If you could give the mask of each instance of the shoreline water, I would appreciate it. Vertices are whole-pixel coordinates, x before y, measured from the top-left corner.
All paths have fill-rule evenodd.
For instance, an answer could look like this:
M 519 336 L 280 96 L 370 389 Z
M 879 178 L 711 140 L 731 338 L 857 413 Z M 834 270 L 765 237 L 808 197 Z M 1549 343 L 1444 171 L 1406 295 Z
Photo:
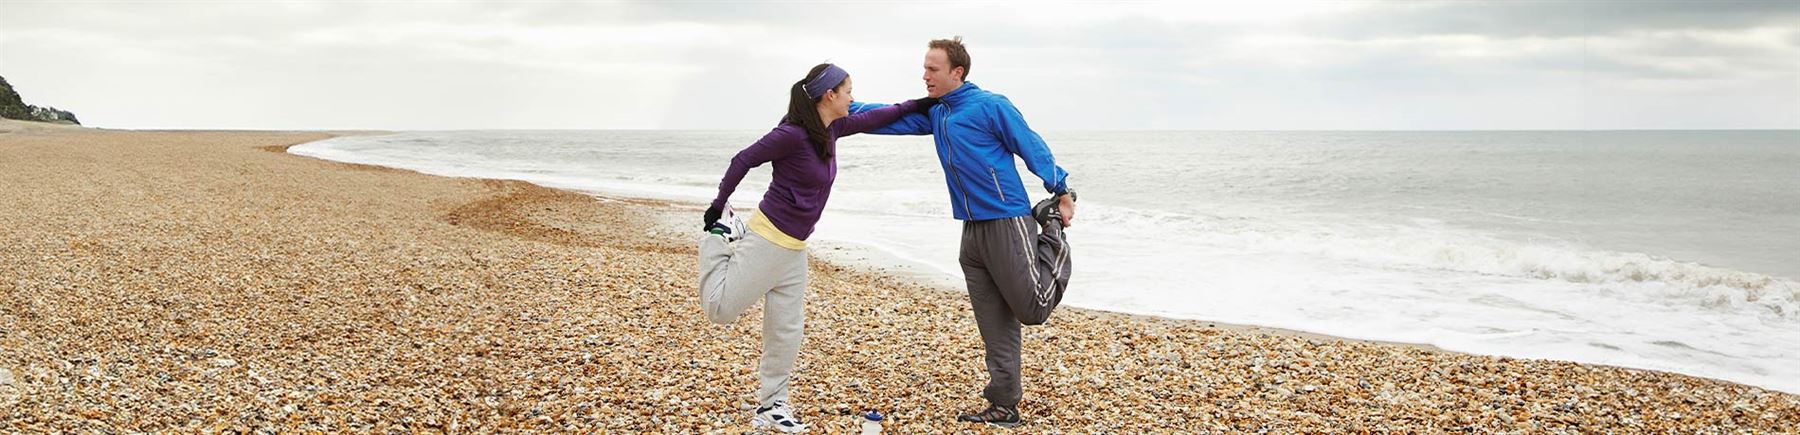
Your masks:
M 518 182 L 430 176 L 411 171 L 306 158 L 278 152 L 285 145 L 317 140 L 323 133 L 82 131 L 0 135 L 0 217 L 0 282 L 14 286 L 0 300 L 0 401 L 10 407 L 0 426 L 29 431 L 171 431 L 280 429 L 294 431 L 741 431 L 749 425 L 739 406 L 754 384 L 757 326 L 754 312 L 730 326 L 711 325 L 692 305 L 693 246 L 681 231 L 659 229 L 678 203 L 602 198 Z M 1047 326 L 1028 329 L 1025 367 L 1027 430 L 1088 432 L 1253 431 L 1791 431 L 1800 429 L 1800 395 L 1685 375 L 1556 361 L 1487 357 L 1406 346 L 1235 331 L 1205 323 L 1063 309 Z M 910 432 L 988 431 L 950 421 L 954 412 L 976 407 L 983 375 L 965 299 L 949 292 L 821 261 L 813 265 L 807 338 L 793 395 L 801 416 L 825 432 L 854 431 L 854 412 L 866 406 L 888 411 L 891 430 Z

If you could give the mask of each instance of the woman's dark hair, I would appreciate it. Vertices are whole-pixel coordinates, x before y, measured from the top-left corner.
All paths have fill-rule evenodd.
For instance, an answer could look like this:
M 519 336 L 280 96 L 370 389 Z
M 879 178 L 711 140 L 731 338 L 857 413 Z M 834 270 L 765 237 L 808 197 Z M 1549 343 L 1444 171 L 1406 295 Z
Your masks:
M 813 145 L 816 154 L 823 160 L 828 160 L 834 156 L 829 146 L 830 138 L 827 127 L 819 116 L 816 105 L 820 98 L 810 98 L 807 94 L 805 87 L 806 83 L 819 76 L 831 64 L 819 64 L 811 69 L 806 76 L 793 84 L 790 89 L 790 102 L 787 114 L 781 122 L 792 123 L 801 127 L 807 132 L 808 139 Z M 841 90 L 844 83 L 839 83 L 833 90 Z

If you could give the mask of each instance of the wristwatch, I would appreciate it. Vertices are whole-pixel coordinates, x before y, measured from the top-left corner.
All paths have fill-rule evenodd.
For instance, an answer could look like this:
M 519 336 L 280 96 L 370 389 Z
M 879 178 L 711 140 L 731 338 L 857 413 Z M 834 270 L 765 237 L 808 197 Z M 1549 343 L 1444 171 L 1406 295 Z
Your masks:
M 1070 196 L 1072 202 L 1078 202 L 1078 196 L 1076 193 L 1076 191 L 1071 188 L 1066 188 L 1064 192 L 1058 195 L 1066 194 L 1066 195 Z

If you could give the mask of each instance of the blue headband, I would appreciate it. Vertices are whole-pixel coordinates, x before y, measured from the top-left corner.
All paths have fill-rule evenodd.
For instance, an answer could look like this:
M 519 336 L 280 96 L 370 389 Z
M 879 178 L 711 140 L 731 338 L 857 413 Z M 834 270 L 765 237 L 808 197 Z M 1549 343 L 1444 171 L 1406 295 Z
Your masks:
M 804 89 L 810 99 L 815 99 L 820 98 L 828 90 L 833 89 L 839 85 L 848 75 L 847 71 L 833 64 L 827 64 L 827 67 L 816 77 L 804 84 Z

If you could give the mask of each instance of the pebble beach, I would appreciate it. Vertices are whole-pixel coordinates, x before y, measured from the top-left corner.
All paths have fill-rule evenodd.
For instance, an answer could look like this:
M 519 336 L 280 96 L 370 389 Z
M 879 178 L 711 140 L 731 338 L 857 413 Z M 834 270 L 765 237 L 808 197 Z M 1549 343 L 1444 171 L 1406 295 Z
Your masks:
M 579 432 L 746 433 L 758 351 L 761 311 L 755 308 L 729 327 L 709 323 L 697 306 L 695 228 L 670 222 L 697 221 L 702 205 L 576 193 L 512 181 L 441 177 L 400 170 L 339 163 L 288 154 L 285 147 L 351 132 L 117 131 L 3 121 L 0 138 L 0 432 Z M 806 334 L 791 396 L 799 414 L 818 433 L 855 433 L 862 410 L 881 410 L 889 433 L 1320 433 L 1325 432 L 1476 433 L 1800 433 L 1800 396 L 1712 379 L 1608 366 L 1463 354 L 1412 345 L 1362 341 L 1247 327 L 1062 308 L 1046 326 L 1026 328 L 1022 427 L 1010 430 L 957 423 L 954 415 L 986 406 L 978 394 L 987 378 L 966 295 L 879 269 L 856 268 L 813 259 Z

